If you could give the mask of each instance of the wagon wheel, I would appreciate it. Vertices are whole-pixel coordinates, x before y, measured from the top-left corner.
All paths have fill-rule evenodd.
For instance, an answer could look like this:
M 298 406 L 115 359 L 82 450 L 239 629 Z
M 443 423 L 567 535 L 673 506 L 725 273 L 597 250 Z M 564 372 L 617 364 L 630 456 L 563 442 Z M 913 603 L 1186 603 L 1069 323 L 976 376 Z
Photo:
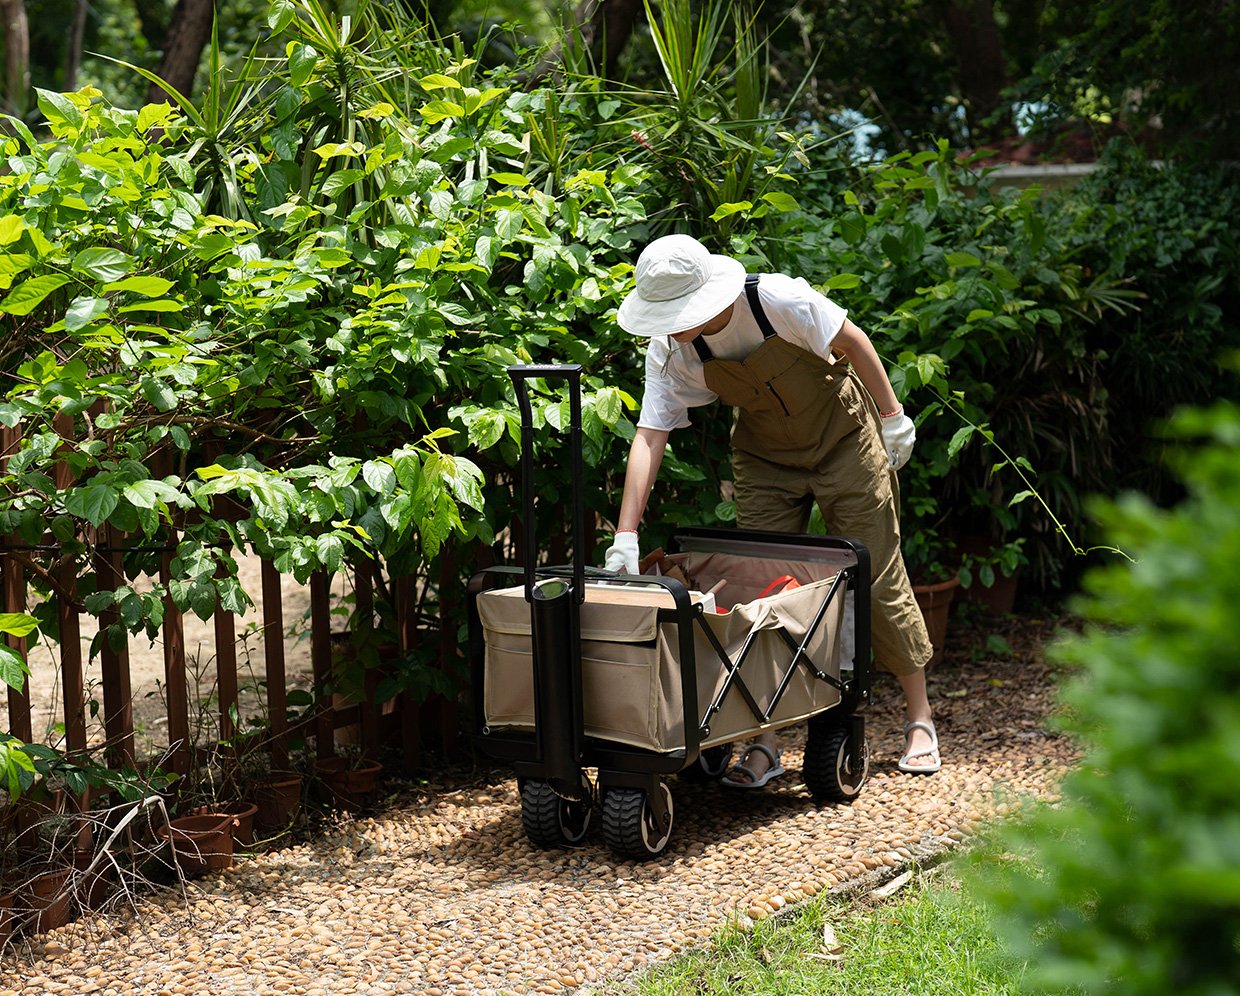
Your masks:
M 843 726 L 825 724 L 818 716 L 810 720 L 802 774 L 805 783 L 816 801 L 849 802 L 859 795 L 868 776 L 869 764 L 869 752 L 868 739 L 864 738 L 860 759 L 851 758 L 848 751 L 848 729 Z
M 733 754 L 733 744 L 723 744 L 702 749 L 696 762 L 681 771 L 679 776 L 695 782 L 718 780 L 728 771 Z
M 575 801 L 566 799 L 556 793 L 546 780 L 530 779 L 524 782 L 521 791 L 521 812 L 523 828 L 528 839 L 535 846 L 546 849 L 577 845 L 583 840 L 589 827 L 593 811 L 593 800 Z
M 650 859 L 662 853 L 670 839 L 674 821 L 672 795 L 667 783 L 660 781 L 657 790 L 662 792 L 667 812 L 666 827 L 660 828 L 655 825 L 645 790 L 629 788 L 615 788 L 608 791 L 604 800 L 602 829 L 605 841 L 612 850 L 622 856 L 640 860 Z

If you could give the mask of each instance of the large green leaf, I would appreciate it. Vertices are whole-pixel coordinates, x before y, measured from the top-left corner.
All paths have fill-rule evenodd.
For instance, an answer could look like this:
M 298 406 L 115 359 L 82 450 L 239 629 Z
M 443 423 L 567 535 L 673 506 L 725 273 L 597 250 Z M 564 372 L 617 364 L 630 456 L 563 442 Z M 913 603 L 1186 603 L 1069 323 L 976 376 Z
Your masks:
M 65 501 L 66 510 L 71 514 L 85 519 L 95 526 L 101 526 L 119 503 L 119 493 L 113 486 L 105 484 L 91 484 L 86 487 L 71 489 L 67 494 Z
M 22 613 L 5 612 L 0 614 L 0 633 L 7 634 L 18 637 L 25 637 L 38 629 L 38 621 L 35 617 Z
M 160 502 L 171 503 L 177 502 L 180 497 L 180 492 L 174 487 L 162 481 L 151 479 L 145 479 L 133 483 L 125 487 L 123 495 L 133 505 L 140 508 L 155 508 Z
M 106 282 L 116 281 L 131 271 L 134 262 L 133 257 L 117 249 L 98 247 L 82 250 L 73 259 L 73 270 Z
M 391 494 L 395 489 L 397 482 L 397 476 L 392 466 L 386 462 L 375 460 L 365 462 L 362 469 L 362 476 L 366 483 L 377 493 L 385 496 Z
M 72 302 L 66 311 L 65 318 L 65 328 L 69 331 L 77 331 L 83 328 L 108 311 L 109 303 L 106 299 L 94 297 L 79 297 Z
M 47 274 L 27 280 L 12 289 L 0 304 L 0 313 L 21 316 L 28 315 L 54 291 L 69 282 L 71 278 L 58 274 Z
M 174 285 L 172 281 L 165 278 L 147 275 L 138 275 L 107 284 L 103 287 L 104 292 L 127 292 L 140 294 L 150 298 L 161 297 Z
M 144 397 L 159 411 L 168 411 L 176 407 L 176 396 L 171 387 L 164 381 L 155 377 L 147 376 L 142 378 L 139 384 L 139 388 Z

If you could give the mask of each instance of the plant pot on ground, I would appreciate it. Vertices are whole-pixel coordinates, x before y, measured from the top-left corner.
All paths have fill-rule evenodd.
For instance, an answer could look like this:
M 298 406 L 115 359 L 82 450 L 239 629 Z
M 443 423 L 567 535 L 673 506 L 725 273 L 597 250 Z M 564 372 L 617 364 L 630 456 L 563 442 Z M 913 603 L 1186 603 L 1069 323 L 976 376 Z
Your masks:
M 230 867 L 233 862 L 233 832 L 236 819 L 222 814 L 199 815 L 175 817 L 156 831 L 160 838 L 169 841 L 175 863 L 186 877 L 199 877 L 210 871 Z
M 914 596 L 922 613 L 933 649 L 933 653 L 926 667 L 936 666 L 942 660 L 945 650 L 950 609 L 960 585 L 958 577 L 933 584 L 913 585 Z
M 0 887 L 0 951 L 16 931 L 19 925 L 19 911 L 20 907 L 19 890 L 13 883 L 2 883 Z
M 933 528 L 923 527 L 905 534 L 902 549 L 915 598 L 923 616 L 934 652 L 927 665 L 934 666 L 942 660 L 946 642 L 949 610 L 960 584 L 958 572 L 958 556 L 952 541 L 942 536 Z
M 381 764 L 360 754 L 350 755 L 340 755 L 317 759 L 315 763 L 315 773 L 321 788 L 323 801 L 332 806 L 355 810 L 363 808 L 372 802 L 378 791 L 378 783 L 382 768 Z
M 303 779 L 300 774 L 290 771 L 271 771 L 253 781 L 251 792 L 256 809 L 254 816 L 254 825 L 258 830 L 270 833 L 287 831 L 301 812 Z
M 977 605 L 983 613 L 993 616 L 1007 615 L 1014 608 L 1020 569 L 1028 563 L 1021 549 L 1025 541 L 1023 537 L 1006 541 L 994 541 L 978 536 L 966 536 L 957 539 L 956 543 L 961 555 L 960 577 L 961 587 L 957 594 L 958 601 Z
M 253 846 L 255 838 L 255 818 L 259 808 L 256 803 L 242 800 L 212 806 L 212 811 L 233 817 L 233 833 L 234 845 L 244 848 L 249 848 Z
M 72 918 L 72 888 L 70 882 L 71 868 L 67 866 L 54 866 L 42 871 L 30 881 L 26 896 L 30 914 L 25 928 L 31 933 L 40 934 L 67 924 Z
M 253 846 L 254 840 L 255 818 L 258 812 L 258 804 L 244 800 L 234 801 L 215 801 L 191 806 L 185 815 L 220 815 L 234 820 L 233 832 L 234 848 L 249 848 Z

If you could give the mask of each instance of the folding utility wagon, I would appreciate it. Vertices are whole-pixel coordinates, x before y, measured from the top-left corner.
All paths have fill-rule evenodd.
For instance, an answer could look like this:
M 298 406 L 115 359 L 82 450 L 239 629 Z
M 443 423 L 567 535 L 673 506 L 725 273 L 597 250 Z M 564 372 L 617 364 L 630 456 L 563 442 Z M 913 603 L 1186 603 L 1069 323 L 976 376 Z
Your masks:
M 617 575 L 584 566 L 585 537 L 581 495 L 580 366 L 522 366 L 510 368 L 522 414 L 522 500 L 526 563 L 522 568 L 498 567 L 479 572 L 470 581 L 470 632 L 478 743 L 488 755 L 512 763 L 521 789 L 523 827 L 530 841 L 541 847 L 576 845 L 585 839 L 601 794 L 603 838 L 623 857 L 650 858 L 665 850 L 673 828 L 673 798 L 667 777 L 678 773 L 720 777 L 729 764 L 733 742 L 808 720 L 803 781 L 819 801 L 849 801 L 861 791 L 869 769 L 862 708 L 868 702 L 872 677 L 869 641 L 869 557 L 862 545 L 840 538 L 690 527 L 677 532 L 662 565 L 689 579 L 690 587 L 670 576 Z M 568 567 L 535 567 L 531 412 L 527 388 L 529 378 L 566 378 L 570 388 L 574 562 Z M 763 594 L 775 578 L 796 580 L 773 594 Z

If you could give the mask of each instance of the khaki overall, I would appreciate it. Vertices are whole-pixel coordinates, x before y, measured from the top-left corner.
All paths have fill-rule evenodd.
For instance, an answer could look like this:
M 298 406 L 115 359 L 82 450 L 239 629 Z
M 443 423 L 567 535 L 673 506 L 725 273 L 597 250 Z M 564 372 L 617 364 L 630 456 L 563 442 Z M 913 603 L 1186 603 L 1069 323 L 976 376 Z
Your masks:
M 871 612 L 872 646 L 877 667 L 897 675 L 908 675 L 925 666 L 933 651 L 900 554 L 897 484 L 882 443 L 877 407 L 846 361 L 833 364 L 777 336 L 757 299 L 757 278 L 751 274 L 744 289 L 765 341 L 744 360 L 715 359 L 700 334 L 692 343 L 703 363 L 706 386 L 739 412 L 732 435 L 737 523 L 740 528 L 802 533 L 807 525 L 812 501 L 818 503 L 829 533 L 858 540 L 868 548 L 872 561 Z

